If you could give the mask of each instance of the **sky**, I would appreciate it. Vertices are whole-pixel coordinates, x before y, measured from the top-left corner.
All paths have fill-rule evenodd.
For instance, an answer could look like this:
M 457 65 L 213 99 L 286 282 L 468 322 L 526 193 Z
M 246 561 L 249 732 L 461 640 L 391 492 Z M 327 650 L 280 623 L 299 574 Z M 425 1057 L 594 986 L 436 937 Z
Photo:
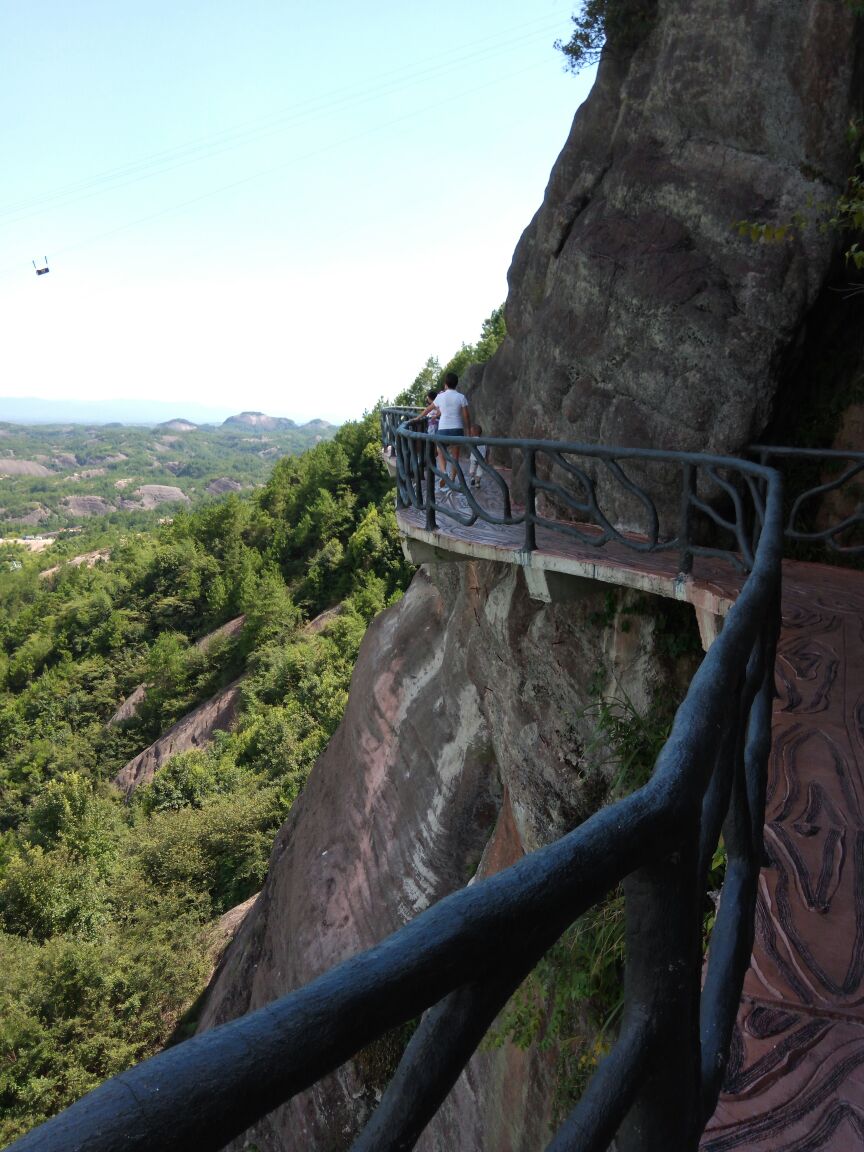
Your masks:
M 569 75 L 552 43 L 569 37 L 574 0 L 455 0 L 313 4 L 271 0 L 74 0 L 0 0 L 0 289 L 0 396 L 77 400 L 144 399 L 213 406 L 227 414 L 248 408 L 297 419 L 350 419 L 411 383 L 430 355 L 445 359 L 479 336 L 482 320 L 505 299 L 507 270 L 518 238 L 540 204 L 550 171 L 594 74 Z M 46 258 L 50 274 L 33 272 Z

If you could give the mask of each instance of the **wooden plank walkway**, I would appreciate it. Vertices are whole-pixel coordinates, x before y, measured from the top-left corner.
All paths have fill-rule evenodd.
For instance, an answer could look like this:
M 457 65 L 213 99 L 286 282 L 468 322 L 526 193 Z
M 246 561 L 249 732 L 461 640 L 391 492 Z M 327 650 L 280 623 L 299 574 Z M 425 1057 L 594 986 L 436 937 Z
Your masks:
M 725 1090 L 701 1143 L 704 1152 L 844 1152 L 864 1146 L 864 574 L 820 565 L 784 562 L 783 619 L 776 668 L 778 697 L 775 703 L 765 837 L 771 863 L 761 874 L 755 943 L 735 1032 Z M 639 555 L 612 544 L 598 551 L 538 530 L 538 552 L 531 556 L 531 566 L 573 573 L 683 599 L 723 616 L 737 594 L 743 578 L 719 561 L 697 561 L 696 579 L 684 582 L 677 577 L 675 553 Z M 437 533 L 427 533 L 420 512 L 402 509 L 397 517 L 405 535 L 451 553 L 525 564 L 521 529 L 476 524 L 467 528 L 441 517 Z

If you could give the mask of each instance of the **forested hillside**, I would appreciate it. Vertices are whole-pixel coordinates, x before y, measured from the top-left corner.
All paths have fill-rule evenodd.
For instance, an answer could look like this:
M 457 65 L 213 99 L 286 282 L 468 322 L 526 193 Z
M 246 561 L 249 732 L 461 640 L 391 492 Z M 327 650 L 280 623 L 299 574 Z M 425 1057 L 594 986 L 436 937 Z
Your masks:
M 0 783 L 3 831 L 0 846 L 0 960 L 5 976 L 0 994 L 0 1133 L 7 1140 L 167 1040 L 183 1009 L 202 988 L 211 960 L 207 925 L 260 887 L 272 837 L 343 711 L 351 670 L 367 621 L 403 588 L 409 574 L 396 541 L 390 484 L 378 460 L 377 413 L 299 457 L 284 458 L 255 498 L 230 497 L 198 512 L 182 513 L 155 533 L 103 531 L 99 542 L 111 557 L 92 566 L 64 564 L 51 576 L 39 578 L 46 558 L 29 557 L 20 569 L 0 572 Z M 208 747 L 176 756 L 125 806 L 109 781 L 126 762 L 190 708 L 236 678 L 243 677 L 238 721 Z M 246 621 L 237 635 L 199 649 L 194 641 L 241 613 Z M 141 683 L 147 687 L 136 716 L 109 726 L 117 705 Z M 344 607 L 320 632 L 305 629 L 304 622 L 339 601 Z
M 7 551 L 0 573 L 0 962 L 0 1143 L 8 1142 L 118 1071 L 187 1032 L 224 936 L 218 918 L 260 889 L 274 835 L 342 715 L 357 651 L 369 619 L 402 594 L 410 577 L 396 533 L 392 486 L 380 459 L 378 410 L 301 455 L 279 459 L 266 486 L 175 515 L 156 529 L 142 530 L 134 519 L 102 518 L 79 535 L 60 538 L 48 555 Z M 112 781 L 123 766 L 192 709 L 230 684 L 239 687 L 234 723 L 205 744 L 174 755 L 126 799 Z

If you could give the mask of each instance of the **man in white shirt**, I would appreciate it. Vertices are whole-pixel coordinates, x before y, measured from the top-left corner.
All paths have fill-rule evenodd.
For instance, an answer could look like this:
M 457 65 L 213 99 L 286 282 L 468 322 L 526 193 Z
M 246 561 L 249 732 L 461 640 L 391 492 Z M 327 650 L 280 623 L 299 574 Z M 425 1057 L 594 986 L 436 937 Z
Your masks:
M 436 408 L 440 413 L 438 433 L 443 436 L 463 436 L 469 434 L 470 418 L 467 398 L 457 390 L 458 375 L 450 370 L 445 376 L 444 381 L 445 387 L 436 397 L 430 408 Z M 456 463 L 459 459 L 460 449 L 458 445 L 449 445 L 448 449 L 453 458 L 452 477 L 455 481 L 457 474 Z M 438 462 L 440 471 L 445 471 L 445 461 L 443 455 L 439 450 Z M 443 478 L 439 480 L 439 487 L 446 486 Z

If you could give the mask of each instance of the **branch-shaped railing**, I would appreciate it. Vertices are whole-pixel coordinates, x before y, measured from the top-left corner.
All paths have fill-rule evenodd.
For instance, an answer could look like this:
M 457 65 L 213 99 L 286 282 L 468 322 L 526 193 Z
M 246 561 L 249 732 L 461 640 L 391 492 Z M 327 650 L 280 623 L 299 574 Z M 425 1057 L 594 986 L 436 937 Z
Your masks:
M 406 421 L 416 418 L 423 409 L 413 406 L 395 406 L 380 409 L 380 417 L 381 441 L 383 450 L 391 455 L 395 450 L 397 429 Z
M 696 474 L 702 469 L 729 495 L 735 519 L 720 518 L 741 545 L 739 564 L 752 569 L 722 631 L 695 675 L 648 785 L 597 813 L 563 838 L 498 874 L 449 896 L 381 943 L 262 1009 L 191 1039 L 116 1077 L 13 1145 L 17 1150 L 161 1152 L 218 1149 L 274 1108 L 310 1086 L 386 1031 L 426 1013 L 374 1115 L 353 1146 L 354 1152 L 409 1150 L 454 1083 L 495 1016 L 530 970 L 571 923 L 623 881 L 626 907 L 625 1005 L 619 1037 L 548 1149 L 601 1152 L 615 1135 L 620 1152 L 666 1148 L 693 1151 L 717 1099 L 752 943 L 757 883 L 763 856 L 762 833 L 782 555 L 782 494 L 779 474 L 756 464 L 682 454 L 646 454 L 680 470 L 683 510 L 681 530 L 671 539 L 648 534 L 650 548 L 676 547 L 685 559 L 697 549 L 685 528 L 689 510 L 701 507 Z M 578 497 L 528 468 L 535 489 L 599 514 L 595 535 L 642 549 L 646 541 L 623 534 L 602 515 L 589 472 L 571 466 L 574 447 L 543 442 L 528 450 L 547 454 L 582 487 Z M 424 434 L 398 430 L 399 490 L 402 503 L 425 499 L 441 475 Z M 703 984 L 702 925 L 709 865 L 722 831 L 729 859 Z M 588 456 L 626 489 L 631 483 L 623 463 L 640 454 L 602 447 Z M 551 524 L 546 514 L 514 510 L 501 489 L 500 522 L 532 529 Z M 456 487 L 475 516 L 474 498 L 457 465 Z M 642 486 L 634 494 L 653 523 L 653 503 Z M 446 466 L 450 441 L 439 437 Z
M 789 495 L 790 503 L 784 530 L 787 539 L 826 547 L 831 551 L 847 556 L 864 555 L 864 478 L 856 480 L 864 474 L 864 452 L 755 445 L 749 450 L 763 464 L 782 470 L 783 462 L 811 464 L 823 474 L 819 482 L 801 491 L 793 490 Z M 854 511 L 841 511 L 839 519 L 832 519 L 831 512 L 826 506 L 826 497 L 835 492 L 843 494 L 844 501 L 849 507 L 849 496 L 854 500 Z
M 637 552 L 679 551 L 679 571 L 691 572 L 694 556 L 722 558 L 745 572 L 751 569 L 764 511 L 760 482 L 724 457 L 509 438 L 429 436 L 416 420 L 416 410 L 385 409 L 381 422 L 387 421 L 388 440 L 397 461 L 397 505 L 423 511 L 427 530 L 438 529 L 440 516 L 468 527 L 480 520 L 493 525 L 524 526 L 523 551 L 537 549 L 537 528 L 598 548 L 614 540 Z M 864 555 L 864 452 L 755 445 L 747 450 L 763 465 L 783 471 L 783 463 L 806 463 L 821 471 L 820 481 L 805 488 L 794 485 L 789 493 L 784 532 L 786 540 L 821 546 L 845 556 Z M 657 498 L 647 486 L 627 474 L 628 463 L 645 468 L 666 465 L 666 476 L 653 475 L 653 492 L 661 491 L 664 509 L 670 506 L 669 488 L 674 486 L 679 496 L 678 521 L 662 527 Z M 641 523 L 634 531 L 622 531 L 603 506 L 625 494 Z M 503 472 L 488 462 L 489 451 L 502 456 L 520 455 L 524 463 L 518 492 L 513 492 Z M 466 474 L 472 459 L 485 488 L 481 496 Z M 843 494 L 839 513 L 825 505 L 832 492 Z M 537 512 L 540 499 L 554 506 L 554 515 Z
M 694 557 L 722 558 L 741 571 L 751 571 L 765 514 L 763 480 L 743 461 L 719 456 L 523 439 L 432 435 L 404 422 L 393 436 L 397 463 L 397 506 L 422 511 L 426 530 L 437 530 L 440 516 L 466 527 L 481 522 L 505 527 L 522 526 L 522 551 L 531 553 L 538 548 L 538 531 L 598 548 L 615 541 L 633 552 L 676 552 L 680 572 L 691 572 Z M 518 490 L 513 492 L 504 472 L 490 464 L 489 456 L 519 455 L 523 462 Z M 630 466 L 653 475 L 654 491 L 628 473 Z M 617 527 L 621 503 L 628 504 L 629 530 Z M 479 488 L 470 483 L 471 460 L 482 482 Z

